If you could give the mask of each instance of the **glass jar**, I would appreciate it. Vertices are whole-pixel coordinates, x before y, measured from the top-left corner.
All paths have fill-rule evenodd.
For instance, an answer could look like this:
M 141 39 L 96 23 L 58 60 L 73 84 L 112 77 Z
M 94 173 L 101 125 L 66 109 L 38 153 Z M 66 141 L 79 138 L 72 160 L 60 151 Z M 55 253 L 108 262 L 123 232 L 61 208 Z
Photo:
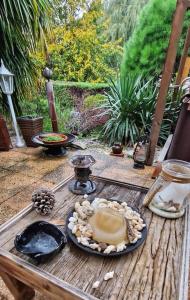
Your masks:
M 168 218 L 179 218 L 184 214 L 186 205 L 187 205 L 190 199 L 190 163 L 183 161 L 171 159 L 172 160 L 167 160 L 162 163 L 162 171 L 161 173 L 145 197 L 144 201 L 144 205 L 149 207 L 150 210 L 156 214 Z

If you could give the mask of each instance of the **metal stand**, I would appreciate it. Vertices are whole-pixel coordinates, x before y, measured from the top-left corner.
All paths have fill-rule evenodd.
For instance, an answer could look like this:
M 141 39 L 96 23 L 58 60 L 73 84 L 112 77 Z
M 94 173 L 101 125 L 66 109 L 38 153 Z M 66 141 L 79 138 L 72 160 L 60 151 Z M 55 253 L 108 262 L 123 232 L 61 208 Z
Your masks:
M 65 156 L 67 152 L 66 148 L 62 147 L 50 147 L 52 148 L 47 148 L 47 150 L 44 150 L 44 152 L 46 155 L 51 157 L 54 156 L 60 157 L 61 156 Z

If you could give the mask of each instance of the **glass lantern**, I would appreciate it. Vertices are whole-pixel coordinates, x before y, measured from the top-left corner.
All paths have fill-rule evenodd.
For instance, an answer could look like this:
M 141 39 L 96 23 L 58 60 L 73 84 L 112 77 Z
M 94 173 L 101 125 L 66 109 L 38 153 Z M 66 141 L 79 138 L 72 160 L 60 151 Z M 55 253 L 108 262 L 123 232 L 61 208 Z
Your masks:
M 184 215 L 186 205 L 187 205 L 190 199 L 190 163 L 183 161 L 171 159 L 172 160 L 167 160 L 162 163 L 162 171 L 161 173 L 147 194 L 144 200 L 144 205 L 149 207 L 150 210 L 156 214 L 168 218 L 178 218 Z
M 141 136 L 138 140 L 138 141 L 135 145 L 133 155 L 134 165 L 133 167 L 137 169 L 144 169 L 145 164 L 146 160 L 147 149 L 148 145 L 148 140 L 147 136 Z
M 13 77 L 14 75 L 6 68 L 5 67 L 3 62 L 1 59 L 0 74 L 0 85 L 3 92 L 3 93 L 7 95 L 11 95 L 13 92 Z

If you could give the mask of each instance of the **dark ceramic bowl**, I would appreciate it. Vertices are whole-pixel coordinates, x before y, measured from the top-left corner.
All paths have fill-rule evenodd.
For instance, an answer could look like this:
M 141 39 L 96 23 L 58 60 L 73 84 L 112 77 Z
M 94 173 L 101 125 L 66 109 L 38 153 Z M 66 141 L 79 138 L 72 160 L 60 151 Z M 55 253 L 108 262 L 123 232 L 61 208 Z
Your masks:
M 54 225 L 44 221 L 40 221 L 33 223 L 26 228 L 21 234 L 17 235 L 14 242 L 16 250 L 24 254 L 29 256 L 30 258 L 35 259 L 38 263 L 43 262 L 50 258 L 61 250 L 62 250 L 67 242 L 65 234 Z

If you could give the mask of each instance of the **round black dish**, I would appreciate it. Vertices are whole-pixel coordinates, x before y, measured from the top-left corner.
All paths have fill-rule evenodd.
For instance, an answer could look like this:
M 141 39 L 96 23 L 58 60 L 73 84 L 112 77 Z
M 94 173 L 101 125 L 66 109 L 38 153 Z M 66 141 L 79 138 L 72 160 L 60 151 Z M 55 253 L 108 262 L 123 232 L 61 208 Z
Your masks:
M 32 138 L 32 142 L 39 146 L 45 147 L 47 149 L 44 151 L 46 155 L 51 157 L 52 156 L 63 156 L 67 153 L 66 148 L 67 147 L 75 140 L 75 136 L 72 134 L 63 134 L 66 135 L 68 139 L 64 141 L 60 142 L 58 142 L 51 144 L 43 142 L 39 137 L 47 136 L 47 135 L 51 133 L 44 132 L 42 133 L 38 133 L 38 134 L 33 136 Z
M 16 250 L 22 253 L 27 255 L 31 258 L 36 260 L 38 263 L 46 261 L 61 250 L 62 250 L 65 245 L 67 241 L 65 234 L 54 225 L 44 221 L 37 221 L 37 222 L 30 224 L 21 234 L 17 235 L 14 242 Z
M 105 257 L 114 257 L 124 255 L 129 253 L 133 251 L 141 245 L 145 240 L 147 236 L 147 227 L 144 227 L 141 231 L 142 237 L 134 244 L 129 244 L 125 250 L 118 252 L 111 252 L 110 254 L 106 254 L 102 252 L 99 252 L 90 248 L 85 246 L 78 242 L 76 237 L 68 227 L 69 219 L 69 218 L 73 216 L 73 212 L 76 210 L 74 209 L 68 214 L 66 222 L 66 231 L 68 236 L 73 243 L 82 250 L 83 250 L 89 253 L 90 254 L 92 254 Z M 134 210 L 138 211 L 139 214 L 139 212 L 136 208 L 132 207 L 130 207 Z M 142 220 L 143 219 L 145 225 L 145 221 L 143 217 L 141 216 Z M 122 201 L 119 201 L 117 200 L 118 203 L 122 203 Z M 114 201 L 116 200 L 108 199 L 110 201 Z M 92 202 L 93 200 L 89 201 Z

